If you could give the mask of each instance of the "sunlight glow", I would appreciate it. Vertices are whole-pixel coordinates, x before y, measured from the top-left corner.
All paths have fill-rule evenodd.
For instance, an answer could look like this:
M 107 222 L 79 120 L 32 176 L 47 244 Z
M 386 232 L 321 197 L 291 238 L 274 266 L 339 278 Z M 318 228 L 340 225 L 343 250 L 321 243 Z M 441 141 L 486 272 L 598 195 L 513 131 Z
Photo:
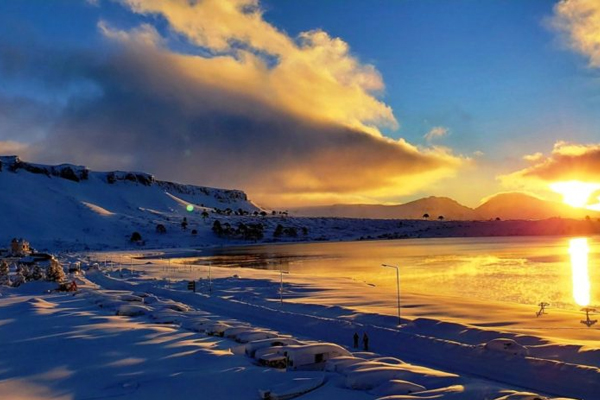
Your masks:
M 592 194 L 595 192 L 600 190 L 600 184 L 596 183 L 589 183 L 578 181 L 566 181 L 564 182 L 557 182 L 550 185 L 550 188 L 563 196 L 563 202 L 574 207 L 586 207 Z
M 569 250 L 571 257 L 572 276 L 573 286 L 573 298 L 578 305 L 584 307 L 590 305 L 590 283 L 588 269 L 588 255 L 589 251 L 588 240 L 585 238 L 576 238 L 570 240 L 570 246 Z
M 588 203 L 590 198 L 593 193 L 600 190 L 600 184 L 596 183 L 589 183 L 578 181 L 567 181 L 563 182 L 557 182 L 550 185 L 550 188 L 563 196 L 563 202 L 574 207 L 585 207 Z

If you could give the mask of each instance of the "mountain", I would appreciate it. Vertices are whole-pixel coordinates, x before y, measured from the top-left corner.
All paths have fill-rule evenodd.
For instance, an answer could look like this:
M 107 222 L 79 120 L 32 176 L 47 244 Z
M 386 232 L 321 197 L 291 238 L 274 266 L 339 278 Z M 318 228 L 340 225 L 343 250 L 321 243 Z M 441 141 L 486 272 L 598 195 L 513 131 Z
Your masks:
M 482 219 L 493 219 L 498 217 L 505 220 L 514 219 L 546 219 L 556 217 L 581 219 L 587 216 L 598 218 L 600 213 L 590 210 L 571 207 L 562 203 L 545 200 L 524 193 L 516 192 L 500 193 L 489 198 L 481 205 L 474 210 Z
M 464 206 L 452 199 L 445 197 L 429 197 L 398 205 L 336 204 L 338 205 L 296 208 L 290 210 L 292 215 L 312 217 L 334 217 L 384 219 L 422 219 L 424 214 L 428 214 L 431 219 L 436 219 L 441 215 L 446 220 L 487 220 L 499 218 L 503 220 L 531 220 L 546 219 L 556 217 L 582 219 L 588 216 L 595 218 L 600 217 L 600 213 L 589 210 L 571 207 L 562 203 L 544 200 L 524 193 L 514 192 L 512 193 L 503 193 L 490 197 L 481 205 L 474 209 Z
M 477 219 L 474 210 L 459 203 L 452 199 L 445 197 L 439 197 L 431 196 L 400 205 L 378 205 L 356 204 L 340 204 L 329 206 L 320 206 L 297 208 L 290 210 L 293 215 L 301 216 L 326 217 L 364 218 L 377 219 L 422 219 L 424 214 L 428 214 L 432 220 L 442 216 L 446 219 L 459 220 L 468 220 Z
M 197 221 L 202 221 L 201 212 L 205 210 L 211 212 L 215 209 L 243 210 L 248 212 L 261 211 L 247 197 L 244 192 L 189 185 L 157 180 L 149 173 L 116 171 L 106 172 L 93 172 L 82 166 L 67 164 L 52 166 L 24 162 L 15 156 L 1 156 L 0 164 L 0 248 L 6 247 L 12 237 L 25 237 L 35 245 L 43 247 L 59 247 L 65 241 L 80 245 L 84 244 L 109 246 L 113 244 L 126 242 L 133 231 L 148 232 L 154 232 L 157 224 L 164 224 L 169 232 L 181 231 L 181 223 L 184 217 L 190 218 L 190 231 Z M 173 244 L 195 244 L 188 231 L 184 236 L 172 235 Z M 190 205 L 195 207 L 190 213 L 186 208 Z M 210 231 L 210 226 L 202 231 Z

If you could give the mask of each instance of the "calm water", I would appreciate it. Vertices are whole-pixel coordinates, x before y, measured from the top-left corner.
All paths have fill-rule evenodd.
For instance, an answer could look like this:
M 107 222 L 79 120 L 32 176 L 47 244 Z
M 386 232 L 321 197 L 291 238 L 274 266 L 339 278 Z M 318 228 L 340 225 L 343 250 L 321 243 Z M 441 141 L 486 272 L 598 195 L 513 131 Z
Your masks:
M 263 245 L 217 249 L 179 258 L 178 262 L 225 267 L 229 266 L 290 271 L 294 274 L 307 274 L 322 277 L 330 276 L 348 277 L 378 285 L 395 285 L 395 270 L 381 267 L 382 263 L 400 265 L 401 285 L 404 292 L 461 296 L 484 299 L 488 301 L 506 301 L 527 304 L 536 304 L 542 301 L 551 302 L 553 307 L 572 308 L 597 304 L 600 299 L 600 271 L 598 267 L 600 260 L 600 238 L 593 237 L 576 240 L 565 237 L 513 237 L 509 238 L 461 238 L 355 242 Z

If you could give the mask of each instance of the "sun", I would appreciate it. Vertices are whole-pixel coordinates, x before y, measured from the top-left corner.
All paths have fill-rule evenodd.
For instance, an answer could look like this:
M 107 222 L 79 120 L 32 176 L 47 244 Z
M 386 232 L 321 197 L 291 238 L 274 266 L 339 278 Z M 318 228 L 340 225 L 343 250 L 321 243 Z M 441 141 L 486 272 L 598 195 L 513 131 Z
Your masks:
M 592 183 L 573 180 L 573 181 L 556 182 L 550 185 L 550 188 L 563 196 L 563 202 L 573 207 L 582 208 L 588 206 L 591 197 L 593 193 L 600 190 L 600 183 Z

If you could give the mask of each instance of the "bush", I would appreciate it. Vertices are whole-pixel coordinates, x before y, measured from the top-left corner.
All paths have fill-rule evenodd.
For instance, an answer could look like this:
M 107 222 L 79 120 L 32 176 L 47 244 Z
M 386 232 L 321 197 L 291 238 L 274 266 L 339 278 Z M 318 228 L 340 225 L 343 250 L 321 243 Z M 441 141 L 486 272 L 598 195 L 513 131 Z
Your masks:
M 0 285 L 6 285 L 10 287 L 11 283 L 9 275 L 9 267 L 8 263 L 4 260 L 3 260 L 1 261 L 0 262 Z
M 61 265 L 56 260 L 52 259 L 50 262 L 50 266 L 48 268 L 46 272 L 46 277 L 48 281 L 59 282 L 63 281 L 65 277 L 65 274 L 63 269 Z
M 158 224 L 156 227 L 156 232 L 160 234 L 166 234 L 167 232 L 166 227 L 162 224 Z
M 12 286 L 14 287 L 18 287 L 26 282 L 26 278 L 25 277 L 22 273 L 21 271 L 17 270 L 16 274 L 13 277 L 12 282 Z
M 219 236 L 223 234 L 223 229 L 221 223 L 219 222 L 221 221 L 215 220 L 213 224 L 212 230 L 216 235 L 220 235 Z
M 22 264 L 18 264 L 16 271 L 18 275 L 19 273 L 23 278 L 23 282 L 27 282 L 27 281 L 31 280 L 31 272 L 28 266 Z
M 130 242 L 138 242 L 142 241 L 142 237 L 140 233 L 136 231 L 137 232 L 133 232 L 130 238 Z
M 41 267 L 39 265 L 35 264 L 32 271 L 31 275 L 31 279 L 36 281 L 45 279 L 45 274 Z

